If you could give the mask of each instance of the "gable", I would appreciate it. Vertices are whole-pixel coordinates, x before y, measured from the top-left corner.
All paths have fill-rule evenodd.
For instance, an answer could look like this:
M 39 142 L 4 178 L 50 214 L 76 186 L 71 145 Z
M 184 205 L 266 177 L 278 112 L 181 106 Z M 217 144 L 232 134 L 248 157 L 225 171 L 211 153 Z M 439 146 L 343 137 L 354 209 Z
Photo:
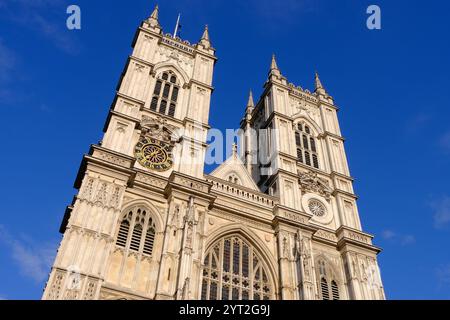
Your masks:
M 239 185 L 260 192 L 260 190 L 252 178 L 250 174 L 245 166 L 236 153 L 233 153 L 228 159 L 213 171 L 210 175 L 211 176 Z

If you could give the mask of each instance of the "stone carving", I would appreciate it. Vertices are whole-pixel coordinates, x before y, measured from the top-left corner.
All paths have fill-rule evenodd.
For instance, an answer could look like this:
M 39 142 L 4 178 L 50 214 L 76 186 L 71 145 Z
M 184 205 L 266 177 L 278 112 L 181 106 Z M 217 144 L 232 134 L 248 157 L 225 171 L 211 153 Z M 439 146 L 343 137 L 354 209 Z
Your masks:
M 96 183 L 95 178 L 88 178 L 86 185 L 82 187 L 78 197 L 82 200 L 85 200 L 92 204 L 98 205 L 98 206 L 111 208 L 118 209 L 120 205 L 123 187 L 119 186 L 114 183 L 110 183 L 103 181 L 98 180 Z
M 298 100 L 291 97 L 290 100 L 290 104 L 294 114 L 298 114 L 304 112 L 312 118 L 317 117 L 318 115 L 318 109 L 310 105 L 306 102 L 306 99 L 302 99 Z
M 308 240 L 303 237 L 302 236 L 300 230 L 298 230 L 296 236 L 296 254 L 301 261 L 303 270 L 304 272 L 305 280 L 311 280 L 311 253 L 308 247 L 307 241 Z
M 173 49 L 161 46 L 158 51 L 161 61 L 173 61 L 187 73 L 188 75 L 192 73 L 192 71 L 194 64 L 194 60 L 189 56 L 177 50 L 173 50 Z M 193 50 L 188 47 L 173 41 L 172 45 L 174 44 L 181 49 L 185 49 L 189 52 Z M 167 38 L 163 38 L 163 42 L 165 42 Z M 167 41 L 170 42 L 170 40 Z
M 370 243 L 370 240 L 365 236 L 364 235 L 353 232 L 348 231 L 347 233 L 346 231 L 344 235 L 353 240 L 354 240 L 365 243 Z
M 198 87 L 197 88 L 197 93 L 202 96 L 206 94 L 206 89 L 205 89 Z
M 282 258 L 289 258 L 289 251 L 288 240 L 286 236 L 287 235 L 283 235 L 282 242 Z
M 352 255 L 351 258 L 351 272 L 352 278 L 356 279 L 358 278 L 357 269 L 357 265 L 356 256 Z
M 180 212 L 180 208 L 179 205 L 175 205 L 175 207 L 173 211 L 172 212 L 171 219 L 170 217 L 169 225 L 177 226 L 178 224 Z
M 136 104 L 130 103 L 126 101 L 123 101 L 123 112 L 126 114 L 137 118 L 139 115 L 139 108 Z
M 83 199 L 90 200 L 92 195 L 94 180 L 93 178 L 88 178 L 88 179 L 85 186 L 84 187 L 81 193 L 81 196 L 79 196 Z
M 185 246 L 188 248 L 192 248 L 193 236 L 194 227 L 197 223 L 197 220 L 195 214 L 195 210 L 194 199 L 192 196 L 189 201 L 189 206 L 187 210 L 185 218 L 186 234 L 186 239 Z
M 191 180 L 183 178 L 181 178 L 177 180 L 179 183 L 190 188 L 192 188 L 200 191 L 204 191 L 204 185 L 200 183 L 194 182 Z
M 290 89 L 289 92 L 291 94 L 294 96 L 304 100 L 309 101 L 313 103 L 317 103 L 318 99 L 316 97 L 312 96 L 310 91 L 299 86 L 295 86 L 293 83 L 289 83 L 288 85 Z M 290 98 L 293 100 L 294 100 L 292 97 Z
M 292 212 L 285 210 L 280 210 L 278 214 L 277 212 L 277 215 L 296 222 L 306 224 L 308 223 L 308 220 L 304 217 L 294 212 Z
M 91 300 L 95 298 L 96 284 L 97 283 L 93 281 L 89 281 L 87 285 L 87 287 L 84 295 L 83 300 Z
M 326 199 L 329 200 L 331 196 L 332 190 L 329 186 L 328 181 L 322 178 L 318 177 L 317 173 L 310 171 L 304 173 L 299 171 L 299 183 L 302 189 L 307 192 L 311 192 L 316 193 L 322 196 Z
M 64 300 L 75 300 L 79 297 L 78 296 L 79 291 L 75 289 L 70 289 L 68 290 L 67 290 L 65 295 Z
M 51 286 L 50 292 L 47 298 L 49 300 L 58 300 L 60 297 L 65 276 L 65 274 L 61 272 L 57 272 L 54 277 L 53 282 Z
M 143 70 L 145 69 L 145 66 L 137 63 L 135 63 L 135 70 L 140 73 L 144 71 Z
M 107 205 L 107 188 L 108 186 L 106 182 L 103 182 L 100 187 L 100 188 L 97 193 L 94 202 L 97 204 L 99 204 L 103 206 Z
M 130 161 L 122 158 L 118 156 L 116 156 L 106 152 L 96 152 L 95 155 L 98 158 L 117 165 L 124 166 L 128 166 L 130 165 Z
M 362 262 L 361 265 L 361 270 L 360 268 L 361 274 L 361 280 L 365 282 L 366 281 L 368 280 L 367 270 L 366 266 L 364 262 Z
M 184 282 L 181 293 L 181 299 L 184 300 L 189 300 L 189 287 L 190 279 L 191 278 L 187 277 Z
M 165 187 L 166 183 L 167 182 L 162 179 L 156 178 L 145 174 L 139 173 L 137 173 L 135 180 L 141 182 L 154 186 L 154 187 L 163 188 Z
M 326 209 L 324 205 L 319 201 L 315 199 L 313 199 L 309 201 L 308 206 L 311 212 L 312 213 L 316 216 L 321 217 L 325 215 L 326 213 Z
M 114 187 L 114 190 L 109 203 L 111 207 L 116 208 L 116 210 L 119 206 L 120 200 L 120 195 L 121 189 L 119 186 L 115 186 L 117 187 Z
M 192 48 L 191 44 L 187 41 L 183 41 L 183 43 L 180 43 L 181 41 L 178 37 L 175 41 L 173 38 L 170 34 L 166 34 L 163 38 L 161 42 L 174 46 L 179 49 L 183 50 L 189 53 L 193 53 L 194 51 Z M 162 54 L 169 55 L 170 55 L 173 50 L 173 49 L 161 46 L 158 51 Z M 182 55 L 186 58 L 191 60 L 192 59 L 188 56 Z M 193 66 L 193 62 L 192 60 L 192 64 Z
M 155 118 L 146 116 L 143 116 L 141 121 L 142 131 L 143 134 L 162 141 L 170 143 L 175 140 L 177 140 L 177 136 L 175 134 L 176 127 L 171 125 L 167 124 L 167 120 L 159 117 Z
M 313 235 L 316 237 L 318 237 L 333 241 L 337 241 L 337 239 L 336 235 L 330 232 L 328 232 L 323 230 L 319 230 Z
M 187 226 L 186 237 L 186 247 L 188 248 L 192 248 L 193 232 L 193 226 L 192 224 L 188 224 Z

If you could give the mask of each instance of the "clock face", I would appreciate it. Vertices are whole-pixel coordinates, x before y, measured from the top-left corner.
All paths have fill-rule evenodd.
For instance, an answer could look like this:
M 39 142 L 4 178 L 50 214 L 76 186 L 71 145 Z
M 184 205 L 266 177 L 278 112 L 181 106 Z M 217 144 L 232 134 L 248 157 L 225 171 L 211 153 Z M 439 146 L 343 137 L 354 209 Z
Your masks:
M 171 168 L 173 164 L 173 158 L 170 145 L 162 142 L 158 140 L 150 138 L 141 137 L 135 148 L 135 156 L 139 163 L 146 168 L 158 171 L 165 171 Z

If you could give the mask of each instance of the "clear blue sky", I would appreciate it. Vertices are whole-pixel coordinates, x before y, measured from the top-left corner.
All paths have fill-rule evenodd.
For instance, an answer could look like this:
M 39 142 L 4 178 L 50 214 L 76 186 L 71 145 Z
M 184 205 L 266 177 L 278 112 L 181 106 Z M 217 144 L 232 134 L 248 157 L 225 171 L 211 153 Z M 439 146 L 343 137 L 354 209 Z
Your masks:
M 172 32 L 178 12 L 182 13 L 182 37 L 194 43 L 198 40 L 205 24 L 209 24 L 211 38 L 219 59 L 215 71 L 210 123 L 220 129 L 237 127 L 243 112 L 249 87 L 259 96 L 266 78 L 272 52 L 276 53 L 279 67 L 292 83 L 312 90 L 314 70 L 318 70 L 323 83 L 340 108 L 339 115 L 352 174 L 356 179 L 355 186 L 364 230 L 376 235 L 375 244 L 383 248 L 379 261 L 388 299 L 450 298 L 450 122 L 449 73 L 450 43 L 448 17 L 450 5 L 447 1 L 400 1 L 326 0 L 168 1 L 160 1 L 160 22 L 166 32 Z M 39 299 L 59 240 L 58 228 L 66 206 L 76 192 L 72 187 L 82 155 L 102 137 L 102 128 L 137 27 L 150 13 L 155 3 L 149 0 L 120 1 L 0 0 L 0 134 L 2 138 L 0 172 L 0 299 Z M 68 31 L 65 26 L 67 4 L 78 4 L 82 11 L 82 31 Z M 369 31 L 366 27 L 366 8 L 371 4 L 380 5 L 382 12 L 382 31 Z

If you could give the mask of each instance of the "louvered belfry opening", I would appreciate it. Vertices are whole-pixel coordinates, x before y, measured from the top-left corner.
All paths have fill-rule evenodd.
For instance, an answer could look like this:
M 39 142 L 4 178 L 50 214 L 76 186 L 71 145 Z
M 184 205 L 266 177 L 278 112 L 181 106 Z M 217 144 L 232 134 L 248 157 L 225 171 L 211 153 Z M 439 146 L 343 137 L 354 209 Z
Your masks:
M 155 241 L 155 237 L 156 231 L 155 224 L 152 218 L 145 209 L 139 208 L 132 209 L 125 215 L 120 224 L 116 239 L 116 246 L 147 255 L 152 255 Z
M 123 220 L 120 225 L 119 230 L 118 237 L 117 235 L 116 245 L 123 247 L 127 246 L 126 245 L 128 235 L 130 226 L 128 221 L 127 220 Z
M 311 130 L 309 126 L 299 123 L 296 128 L 295 137 L 296 146 L 297 150 L 297 159 L 298 161 L 314 168 L 319 169 L 319 163 L 316 144 L 316 141 Z
M 177 83 L 177 77 L 170 71 L 166 71 L 168 72 L 163 72 L 161 76 L 156 81 L 152 97 L 150 104 L 150 110 L 154 111 L 167 116 L 173 117 L 175 116 L 176 108 L 179 92 L 179 86 Z
M 327 280 L 324 278 L 322 278 L 321 281 L 321 287 L 322 299 L 325 300 L 329 300 L 329 293 Z
M 318 262 L 320 281 L 320 286 L 319 284 L 320 292 L 321 296 L 323 300 L 340 300 L 339 287 L 337 282 L 334 278 L 333 272 L 330 272 L 331 269 L 327 270 L 327 266 L 324 260 L 319 260 Z

